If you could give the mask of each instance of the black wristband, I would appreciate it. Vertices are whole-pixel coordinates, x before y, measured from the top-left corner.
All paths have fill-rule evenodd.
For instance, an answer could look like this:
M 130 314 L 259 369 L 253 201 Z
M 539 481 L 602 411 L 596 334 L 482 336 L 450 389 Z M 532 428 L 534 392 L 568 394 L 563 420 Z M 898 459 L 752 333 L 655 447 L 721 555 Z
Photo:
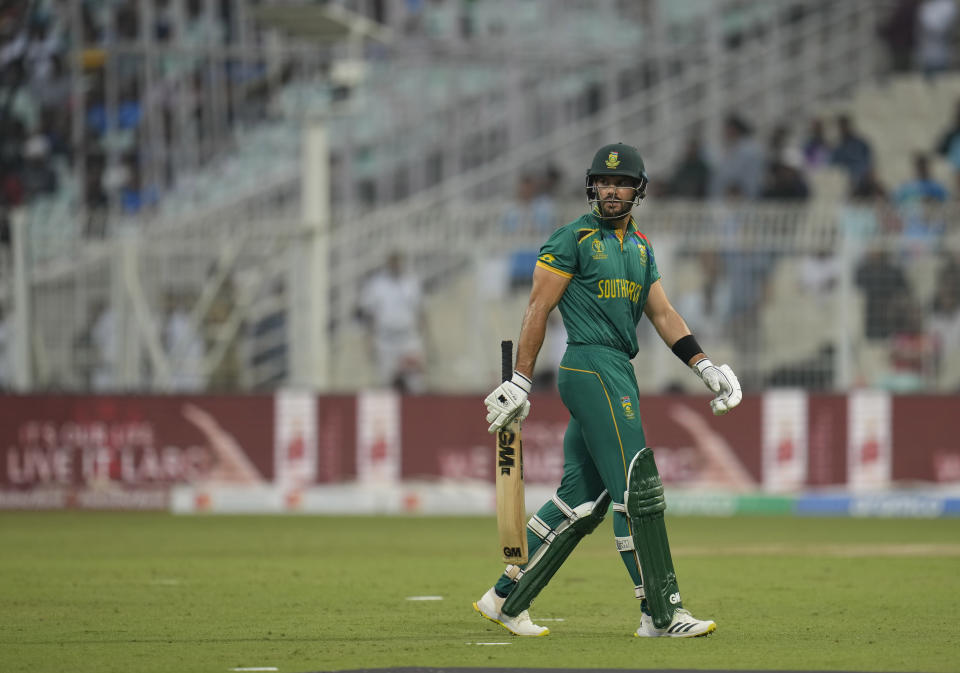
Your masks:
M 672 351 L 685 365 L 689 365 L 690 359 L 703 351 L 695 338 L 692 334 L 688 334 L 675 342 L 672 347 Z

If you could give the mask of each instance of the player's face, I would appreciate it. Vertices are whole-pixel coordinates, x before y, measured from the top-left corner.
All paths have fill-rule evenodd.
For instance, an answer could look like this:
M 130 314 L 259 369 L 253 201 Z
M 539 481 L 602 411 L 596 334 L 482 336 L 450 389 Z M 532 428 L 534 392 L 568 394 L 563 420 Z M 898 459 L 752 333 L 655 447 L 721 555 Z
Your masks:
M 598 176 L 595 180 L 595 185 L 601 208 L 605 217 L 614 218 L 626 215 L 632 208 L 636 192 L 634 179 L 624 176 Z

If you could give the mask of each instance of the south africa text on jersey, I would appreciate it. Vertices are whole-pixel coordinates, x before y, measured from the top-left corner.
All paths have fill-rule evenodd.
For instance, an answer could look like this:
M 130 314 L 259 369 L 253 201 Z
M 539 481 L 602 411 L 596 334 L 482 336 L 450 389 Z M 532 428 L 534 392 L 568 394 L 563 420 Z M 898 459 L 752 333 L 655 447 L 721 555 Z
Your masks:
M 643 286 L 644 285 L 624 279 L 605 279 L 598 282 L 598 292 L 597 297 L 601 299 L 612 298 L 628 298 L 635 303 L 639 301 Z

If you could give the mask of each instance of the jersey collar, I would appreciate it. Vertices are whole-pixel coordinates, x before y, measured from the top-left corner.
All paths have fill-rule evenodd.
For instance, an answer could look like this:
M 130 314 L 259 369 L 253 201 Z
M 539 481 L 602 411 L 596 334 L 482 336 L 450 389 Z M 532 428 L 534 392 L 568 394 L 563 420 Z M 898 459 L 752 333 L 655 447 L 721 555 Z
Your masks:
M 590 212 L 590 216 L 599 228 L 612 230 L 614 228 L 610 222 L 599 217 L 599 208 L 595 206 Z M 638 231 L 638 226 L 632 212 L 625 232 L 625 236 Z

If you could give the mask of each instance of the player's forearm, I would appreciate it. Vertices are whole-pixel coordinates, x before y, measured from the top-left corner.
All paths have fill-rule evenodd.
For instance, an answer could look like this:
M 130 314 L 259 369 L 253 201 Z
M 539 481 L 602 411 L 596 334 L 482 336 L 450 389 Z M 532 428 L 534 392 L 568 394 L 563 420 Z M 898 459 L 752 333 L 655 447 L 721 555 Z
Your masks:
M 672 348 L 675 343 L 683 337 L 689 335 L 691 331 L 681 316 L 676 311 L 671 309 L 655 317 L 652 321 L 656 330 L 661 338 L 668 348 Z M 706 356 L 701 352 L 696 354 L 688 360 L 686 364 L 691 365 Z
M 547 319 L 551 308 L 537 301 L 531 301 L 527 308 L 523 321 L 518 342 L 517 357 L 515 369 L 531 380 L 536 360 L 545 338 Z

